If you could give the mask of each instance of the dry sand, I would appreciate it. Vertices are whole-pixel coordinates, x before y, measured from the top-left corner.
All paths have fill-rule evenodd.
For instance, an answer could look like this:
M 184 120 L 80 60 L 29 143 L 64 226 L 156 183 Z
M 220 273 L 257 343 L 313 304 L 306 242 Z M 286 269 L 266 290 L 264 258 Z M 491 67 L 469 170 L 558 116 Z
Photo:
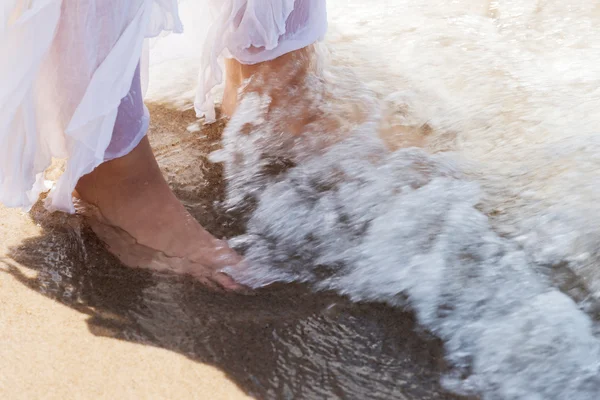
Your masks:
M 90 317 L 58 303 L 32 290 L 7 273 L 1 273 L 0 279 L 0 397 L 4 399 L 212 399 L 243 399 L 248 397 L 217 368 L 193 361 L 181 355 L 165 350 L 105 337 L 91 330 L 87 322 Z M 0 216 L 5 222 L 7 217 L 12 223 L 29 224 L 26 217 L 2 210 Z M 2 261 L 2 272 L 6 272 L 6 268 L 17 268 L 20 272 L 30 275 L 28 270 L 14 263 Z M 4 242 L 10 228 L 3 221 L 0 236 Z M 28 230 L 35 235 L 36 228 L 32 225 Z

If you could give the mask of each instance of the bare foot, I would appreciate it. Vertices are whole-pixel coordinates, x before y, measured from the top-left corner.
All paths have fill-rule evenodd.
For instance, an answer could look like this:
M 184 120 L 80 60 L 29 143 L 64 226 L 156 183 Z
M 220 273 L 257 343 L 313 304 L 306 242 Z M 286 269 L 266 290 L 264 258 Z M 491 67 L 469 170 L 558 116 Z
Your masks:
M 239 98 L 246 93 L 268 94 L 271 98 L 270 111 L 285 109 L 285 121 L 286 129 L 298 135 L 304 127 L 318 118 L 317 111 L 312 103 L 313 99 L 304 92 L 308 89 L 305 80 L 309 71 L 314 55 L 314 46 L 309 46 L 281 56 L 273 60 L 252 65 L 242 64 L 233 59 L 226 60 L 226 81 L 222 105 L 222 112 L 229 117 L 233 116 L 237 106 Z
M 275 132 L 285 132 L 297 137 L 305 133 L 309 127 L 312 132 L 321 132 L 318 147 L 326 148 L 350 134 L 354 127 L 366 121 L 372 113 L 374 104 L 379 111 L 379 102 L 371 104 L 362 97 L 365 89 L 349 83 L 349 79 L 358 78 L 342 74 L 339 80 L 330 73 L 325 77 L 317 72 L 315 67 L 317 56 L 314 46 L 309 46 L 286 54 L 274 60 L 252 65 L 244 65 L 232 59 L 226 61 L 226 82 L 222 106 L 223 113 L 227 116 L 232 117 L 241 99 L 250 94 L 267 95 L 270 101 L 265 120 Z M 409 111 L 405 107 L 398 109 L 396 102 L 384 109 L 378 134 L 390 150 L 394 151 L 400 148 L 415 147 L 425 147 L 431 129 L 428 124 L 411 119 Z
M 243 132 L 270 132 L 280 145 L 281 156 L 290 157 L 293 162 L 300 161 L 294 158 L 322 152 L 349 135 L 353 128 L 366 118 L 367 113 L 353 91 L 339 88 L 336 81 L 329 81 L 331 74 L 325 77 L 319 67 L 319 61 L 315 46 L 311 45 L 284 55 L 273 60 L 253 65 L 245 65 L 233 60 L 227 60 L 226 83 L 222 111 L 231 118 L 242 100 L 247 96 L 256 96 L 268 99 L 268 105 L 260 120 L 254 121 L 248 129 L 243 128 Z M 339 98 L 340 90 L 343 96 Z M 307 139 L 298 141 L 299 138 Z
M 189 214 L 171 191 L 162 175 L 148 141 L 145 137 L 140 144 L 128 155 L 102 164 L 91 173 L 81 178 L 76 188 L 76 196 L 89 205 L 87 211 L 90 223 L 96 234 L 109 246 L 109 250 L 128 266 L 154 269 L 192 275 L 208 284 L 216 283 L 228 289 L 234 289 L 238 287 L 229 277 L 219 272 L 223 268 L 239 264 L 241 259 L 226 243 L 213 237 Z

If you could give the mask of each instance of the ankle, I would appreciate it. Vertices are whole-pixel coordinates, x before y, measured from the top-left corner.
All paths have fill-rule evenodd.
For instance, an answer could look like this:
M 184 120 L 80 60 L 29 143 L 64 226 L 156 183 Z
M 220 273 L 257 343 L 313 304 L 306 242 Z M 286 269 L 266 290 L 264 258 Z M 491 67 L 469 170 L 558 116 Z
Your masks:
M 128 188 L 134 188 L 139 191 L 153 187 L 166 185 L 158 165 L 152 153 L 148 140 L 145 138 L 133 151 L 122 157 L 103 163 L 90 173 L 80 178 L 76 186 L 77 195 L 83 200 L 97 206 L 101 205 L 102 200 L 108 197 L 121 197 L 126 194 Z

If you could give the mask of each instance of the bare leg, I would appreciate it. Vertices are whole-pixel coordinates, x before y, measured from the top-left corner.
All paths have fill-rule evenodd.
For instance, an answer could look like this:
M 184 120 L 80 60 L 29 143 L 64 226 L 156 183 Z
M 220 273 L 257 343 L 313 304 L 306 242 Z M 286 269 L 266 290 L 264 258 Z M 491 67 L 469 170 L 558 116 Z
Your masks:
M 100 214 L 91 219 L 92 226 L 97 234 L 124 263 L 133 267 L 144 267 L 192 275 L 208 283 L 215 282 L 227 288 L 235 288 L 233 281 L 217 271 L 227 266 L 236 265 L 241 260 L 224 242 L 216 239 L 203 229 L 197 221 L 189 214 L 171 191 L 162 175 L 151 149 L 148 141 L 145 137 L 134 150 L 125 156 L 102 164 L 91 173 L 81 178 L 76 188 L 77 195 L 86 202 L 96 207 Z
M 234 59 L 226 59 L 225 62 L 226 70 L 225 85 L 223 99 L 221 107 L 221 110 L 226 116 L 231 117 L 235 111 L 238 100 L 238 91 L 242 84 L 243 80 L 249 77 L 242 78 L 242 67 L 244 66 Z

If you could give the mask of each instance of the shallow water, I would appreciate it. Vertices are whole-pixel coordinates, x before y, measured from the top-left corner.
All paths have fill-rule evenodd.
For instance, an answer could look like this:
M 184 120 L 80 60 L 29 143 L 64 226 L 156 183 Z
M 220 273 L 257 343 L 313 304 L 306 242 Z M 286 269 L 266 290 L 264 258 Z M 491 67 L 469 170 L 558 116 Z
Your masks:
M 232 241 L 251 264 L 246 271 L 230 271 L 243 282 L 257 288 L 275 282 L 307 282 L 316 290 L 333 290 L 357 301 L 377 301 L 414 310 L 418 322 L 444 341 L 450 372 L 443 381 L 446 388 L 457 393 L 478 395 L 486 399 L 594 399 L 600 390 L 600 346 L 597 319 L 600 195 L 596 182 L 600 172 L 598 121 L 600 74 L 596 62 L 600 60 L 598 33 L 591 28 L 600 20 L 599 8 L 588 3 L 536 2 L 455 2 L 441 8 L 434 2 L 380 1 L 381 8 L 333 1 L 334 28 L 306 82 L 290 90 L 290 99 L 282 113 L 271 106 L 269 81 L 255 94 L 247 95 L 224 133 L 225 150 L 213 154 L 213 160 L 225 163 L 228 186 L 228 207 L 249 211 L 248 232 Z M 281 121 L 303 104 L 293 102 L 296 92 L 307 93 L 316 118 L 298 137 L 288 132 Z M 281 168 L 273 175 L 273 164 Z
M 178 195 L 210 232 L 231 238 L 252 264 L 235 276 L 258 288 L 274 282 L 304 282 L 265 288 L 252 297 L 210 294 L 189 280 L 122 269 L 77 219 L 33 213 L 45 228 L 45 234 L 13 250 L 12 258 L 41 273 L 36 279 L 21 278 L 26 285 L 93 316 L 93 333 L 163 347 L 220 367 L 245 390 L 259 398 L 396 398 L 400 399 L 453 398 L 446 390 L 491 399 L 595 399 L 600 389 L 600 348 L 598 334 L 600 188 L 595 183 L 600 175 L 600 32 L 600 7 L 589 1 L 466 0 L 453 2 L 386 0 L 372 2 L 329 0 L 331 32 L 304 89 L 322 115 L 297 138 L 281 131 L 282 114 L 265 118 L 264 98 L 249 95 L 224 135 L 224 150 L 211 155 L 213 161 L 225 163 L 228 188 L 224 189 L 220 166 L 208 162 L 209 153 L 220 148 L 219 127 L 197 132 L 189 112 L 178 117 L 166 107 L 152 106 L 155 122 L 152 137 L 162 167 Z M 189 108 L 197 59 L 192 55 L 199 29 L 166 53 L 174 37 L 155 44 L 149 98 Z
M 263 399 L 315 399 L 319 398 L 376 399 L 451 399 L 439 386 L 440 373 L 445 369 L 440 341 L 418 329 L 411 314 L 380 304 L 354 304 L 334 293 L 314 294 L 302 286 L 284 285 L 262 290 L 251 296 L 213 293 L 191 279 L 151 273 L 125 268 L 108 253 L 81 219 L 60 214 L 49 215 L 38 204 L 31 217 L 42 226 L 42 234 L 27 240 L 11 250 L 10 257 L 21 265 L 39 273 L 33 279 L 12 268 L 11 273 L 24 284 L 45 295 L 90 316 L 88 323 L 91 334 L 163 348 L 182 354 L 195 361 L 213 365 L 225 372 L 230 379 L 251 395 Z M 223 198 L 224 192 L 221 168 L 200 155 L 219 147 L 220 131 L 218 126 L 203 131 L 201 135 L 185 132 L 185 127 L 194 121 L 192 112 L 180 113 L 161 106 L 151 106 L 154 120 L 150 137 L 164 172 L 179 196 L 202 224 L 218 236 L 231 236 L 240 232 L 233 215 L 227 215 L 215 202 Z

